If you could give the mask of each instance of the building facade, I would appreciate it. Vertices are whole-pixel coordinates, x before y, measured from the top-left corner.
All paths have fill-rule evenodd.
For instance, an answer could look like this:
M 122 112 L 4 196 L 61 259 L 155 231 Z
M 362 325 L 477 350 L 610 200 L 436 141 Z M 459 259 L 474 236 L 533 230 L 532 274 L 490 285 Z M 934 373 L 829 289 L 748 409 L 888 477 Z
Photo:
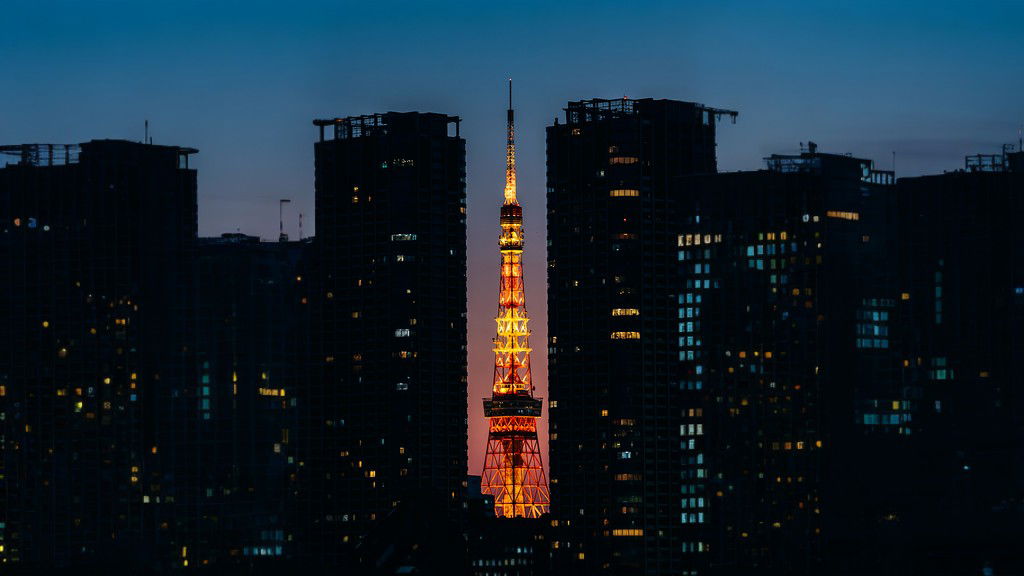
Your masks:
M 172 468 L 185 445 L 175 431 L 185 429 L 187 416 L 174 410 L 195 378 L 191 289 L 196 235 L 196 171 L 187 165 L 192 149 L 100 139 L 79 145 L 30 145 L 3 147 L 9 161 L 0 171 L 0 273 L 5 289 L 0 292 L 0 499 L 0 559 L 41 570 L 70 566 L 149 566 L 154 557 L 166 558 L 188 534 L 182 524 Z
M 895 331 L 896 260 L 890 257 L 896 245 L 891 222 L 894 193 L 893 174 L 875 170 L 869 160 L 816 152 L 815 146 L 798 156 L 767 157 L 765 170 L 687 177 L 687 199 L 679 214 L 678 259 L 680 285 L 677 295 L 679 386 L 686 398 L 685 418 L 678 431 L 683 452 L 682 521 L 690 527 L 680 546 L 690 554 L 697 573 L 820 574 L 826 554 L 822 542 L 836 533 L 851 534 L 862 510 L 854 497 L 873 470 L 857 460 L 863 453 L 854 416 L 859 410 L 885 411 L 885 423 L 898 433 L 890 442 L 899 443 L 906 426 Z
M 684 457 L 679 437 L 684 397 L 678 386 L 676 299 L 679 283 L 675 241 L 678 231 L 673 215 L 683 195 L 677 184 L 684 175 L 716 172 L 715 137 L 718 118 L 735 113 L 686 102 L 644 99 L 570 101 L 564 122 L 547 128 L 549 394 L 552 518 L 563 537 L 552 542 L 560 570 L 631 574 L 684 574 L 688 563 L 679 544 L 687 527 L 680 522 L 680 460 Z
M 902 320 L 906 325 L 904 362 L 915 375 L 914 395 L 908 408 L 913 417 L 914 451 L 899 455 L 910 464 L 890 489 L 884 515 L 890 536 L 877 538 L 897 569 L 934 572 L 977 571 L 987 566 L 997 574 L 1024 568 L 1024 557 L 1015 544 L 1024 512 L 1021 496 L 1024 485 L 1022 375 L 1017 364 L 1024 351 L 1022 324 L 1024 309 L 1024 244 L 1020 224 L 1024 202 L 1024 154 L 1007 146 L 1001 154 L 967 156 L 963 170 L 899 180 L 897 226 L 900 236 L 900 291 L 894 298 L 905 311 Z M 864 423 L 875 418 L 864 413 Z
M 308 262 L 311 242 L 261 242 L 258 237 L 225 233 L 218 238 L 201 238 L 198 245 L 197 320 L 197 361 L 199 368 L 199 388 L 195 406 L 198 416 L 194 459 L 198 464 L 194 482 L 199 493 L 195 528 L 201 536 L 192 543 L 188 556 L 200 564 L 218 566 L 271 564 L 295 558 L 295 524 L 300 518 L 294 514 L 296 475 L 299 462 L 300 416 L 306 413 L 297 393 L 308 379 L 310 320 Z
M 678 359 L 687 420 L 680 428 L 682 459 L 684 522 L 699 525 L 679 542 L 684 550 L 697 550 L 692 567 L 713 574 L 938 573 L 1017 569 L 1022 561 L 1008 540 L 1020 518 L 1020 408 L 1015 371 L 1006 361 L 1020 355 L 1019 219 L 1021 182 L 1010 155 L 997 158 L 972 157 L 964 170 L 898 181 L 861 158 L 818 153 L 813 145 L 801 155 L 769 157 L 764 170 L 686 177 L 687 202 L 679 211 Z
M 462 512 L 467 460 L 465 141 L 458 135 L 459 118 L 427 113 L 391 113 L 314 122 L 321 129 L 316 148 L 316 181 L 315 293 L 309 296 L 315 311 L 313 326 L 313 376 L 305 393 L 312 409 L 309 449 L 302 464 L 311 542 L 320 547 L 317 556 L 343 554 L 367 529 L 399 506 L 447 510 L 437 522 L 455 521 Z

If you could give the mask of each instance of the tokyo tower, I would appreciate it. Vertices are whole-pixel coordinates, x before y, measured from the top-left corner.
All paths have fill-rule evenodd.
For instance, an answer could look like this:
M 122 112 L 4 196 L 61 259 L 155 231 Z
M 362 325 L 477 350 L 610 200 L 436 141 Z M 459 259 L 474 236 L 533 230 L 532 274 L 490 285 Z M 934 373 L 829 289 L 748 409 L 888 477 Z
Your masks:
M 522 208 L 516 197 L 516 178 L 512 87 L 510 79 L 507 124 L 506 179 L 503 204 L 500 213 L 501 234 L 499 240 L 501 259 L 498 312 L 496 316 L 497 332 L 493 349 L 495 356 L 492 396 L 483 400 L 485 416 L 489 419 L 489 432 L 481 484 L 482 492 L 494 496 L 495 516 L 536 518 L 549 511 L 550 497 L 537 434 L 537 421 L 542 411 L 542 400 L 533 396 L 534 388 L 531 376 L 528 319 L 526 312 L 522 259 L 524 242 Z

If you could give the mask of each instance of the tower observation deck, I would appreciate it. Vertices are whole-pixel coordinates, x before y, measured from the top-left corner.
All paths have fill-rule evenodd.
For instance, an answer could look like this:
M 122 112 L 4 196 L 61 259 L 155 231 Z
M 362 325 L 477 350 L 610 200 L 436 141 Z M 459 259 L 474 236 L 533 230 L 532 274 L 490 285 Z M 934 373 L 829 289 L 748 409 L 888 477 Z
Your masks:
M 489 432 L 481 484 L 482 492 L 494 496 L 496 516 L 536 518 L 548 512 L 550 501 L 549 490 L 542 462 L 537 432 L 537 421 L 542 411 L 542 399 L 533 397 L 534 387 L 531 376 L 528 319 L 526 311 L 523 270 L 523 210 L 517 199 L 514 133 L 514 117 L 510 79 L 504 201 L 501 209 L 499 247 L 501 257 L 498 312 L 496 316 L 497 329 L 493 350 L 495 355 L 492 396 L 483 400 L 485 416 L 489 419 Z

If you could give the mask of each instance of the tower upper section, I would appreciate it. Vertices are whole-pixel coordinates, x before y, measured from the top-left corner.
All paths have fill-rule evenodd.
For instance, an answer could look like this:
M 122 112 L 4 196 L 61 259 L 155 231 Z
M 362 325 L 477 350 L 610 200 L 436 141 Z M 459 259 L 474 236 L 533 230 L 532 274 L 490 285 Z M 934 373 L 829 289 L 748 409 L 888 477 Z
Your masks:
M 514 111 L 512 105 L 512 82 L 509 78 L 509 107 L 507 111 L 507 138 L 506 161 L 506 181 L 504 193 L 504 205 L 518 205 L 516 186 L 515 142 L 514 135 Z

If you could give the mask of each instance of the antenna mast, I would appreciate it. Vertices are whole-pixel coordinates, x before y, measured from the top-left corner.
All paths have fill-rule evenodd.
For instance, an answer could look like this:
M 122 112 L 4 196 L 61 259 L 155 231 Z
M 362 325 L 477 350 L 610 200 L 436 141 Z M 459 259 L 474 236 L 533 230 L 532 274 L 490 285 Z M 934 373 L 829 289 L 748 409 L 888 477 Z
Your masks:
M 515 148 L 514 133 L 514 111 L 512 107 L 512 79 L 509 77 L 509 107 L 507 113 L 507 137 L 506 160 L 506 183 L 504 192 L 505 202 L 506 205 L 513 204 L 518 206 L 516 184 Z
M 279 242 L 287 242 L 288 238 L 283 229 L 283 207 L 285 203 L 290 203 L 290 199 L 279 199 Z

